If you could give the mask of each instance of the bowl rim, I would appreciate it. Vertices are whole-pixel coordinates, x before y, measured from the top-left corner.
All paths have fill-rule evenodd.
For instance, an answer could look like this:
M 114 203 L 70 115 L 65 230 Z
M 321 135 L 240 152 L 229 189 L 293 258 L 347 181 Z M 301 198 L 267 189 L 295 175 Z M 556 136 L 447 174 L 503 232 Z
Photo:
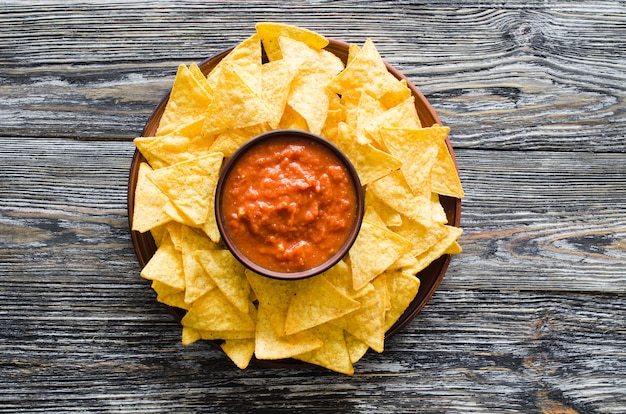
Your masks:
M 365 195 L 357 171 L 349 159 L 338 147 L 328 140 L 318 135 L 306 131 L 291 129 L 277 129 L 260 134 L 241 145 L 226 162 L 223 167 L 217 182 L 214 202 L 217 225 L 223 240 L 232 254 L 247 268 L 263 276 L 281 280 L 295 280 L 307 278 L 320 274 L 329 269 L 345 257 L 354 243 L 359 233 L 365 210 L 364 203 Z M 232 171 L 240 160 L 251 148 L 269 141 L 287 137 L 303 138 L 319 144 L 334 154 L 347 170 L 356 195 L 355 217 L 347 237 L 338 250 L 328 259 L 321 264 L 308 269 L 294 272 L 283 272 L 268 269 L 256 263 L 244 254 L 230 236 L 225 224 L 222 202 L 224 193 L 224 186 Z

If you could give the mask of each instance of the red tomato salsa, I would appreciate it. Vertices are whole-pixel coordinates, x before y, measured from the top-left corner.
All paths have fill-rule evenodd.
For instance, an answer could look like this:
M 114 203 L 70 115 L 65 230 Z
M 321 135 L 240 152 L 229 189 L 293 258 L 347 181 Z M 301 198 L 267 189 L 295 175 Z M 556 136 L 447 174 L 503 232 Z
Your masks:
M 320 143 L 305 138 L 295 137 L 279 137 L 251 146 L 232 168 L 224 184 L 222 206 L 225 227 L 232 241 L 249 260 L 266 269 L 284 273 L 304 271 L 321 265 L 333 256 L 346 241 L 356 219 L 357 211 L 357 198 L 355 186 L 346 167 L 335 153 Z

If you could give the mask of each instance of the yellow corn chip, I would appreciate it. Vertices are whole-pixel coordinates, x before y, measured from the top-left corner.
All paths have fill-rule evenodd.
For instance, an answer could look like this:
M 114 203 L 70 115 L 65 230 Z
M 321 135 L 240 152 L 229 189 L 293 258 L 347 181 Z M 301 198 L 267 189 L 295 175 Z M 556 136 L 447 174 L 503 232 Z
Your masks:
M 201 225 L 211 218 L 215 221 L 213 210 L 215 188 L 223 158 L 223 153 L 213 153 L 208 155 L 179 163 L 150 172 L 147 177 L 163 192 L 167 195 L 171 202 L 179 209 L 196 225 Z
M 180 64 L 178 69 L 171 92 L 156 133 L 157 136 L 169 134 L 181 125 L 184 125 L 192 122 L 203 116 L 212 100 L 212 98 L 204 87 L 198 81 L 192 72 L 184 64 Z
M 258 310 L 258 319 L 256 328 L 256 335 L 255 354 L 258 359 L 271 360 L 289 358 L 321 347 L 324 343 L 315 335 L 309 331 L 302 331 L 292 335 L 278 335 L 275 330 L 270 320 L 271 312 L 276 312 L 272 308 L 266 309 L 266 305 L 260 302 Z
M 323 346 L 314 350 L 293 357 L 296 359 L 315 364 L 337 372 L 349 375 L 353 375 L 354 371 L 353 367 L 344 336 L 343 330 L 330 324 L 324 324 L 311 329 L 317 337 L 321 338 L 323 342 Z
M 390 174 L 378 180 L 371 183 L 368 189 L 380 200 L 398 212 L 407 217 L 417 221 L 427 222 L 431 220 L 431 194 L 429 189 L 424 189 L 428 194 L 414 194 L 406 182 L 405 178 L 400 171 L 395 171 Z
M 141 277 L 149 280 L 161 282 L 177 290 L 183 291 L 185 288 L 185 280 L 181 253 L 175 249 L 174 245 L 169 236 L 166 236 L 158 250 L 157 250 L 141 272 Z
M 207 273 L 214 281 L 218 288 L 231 303 L 235 307 L 243 313 L 248 313 L 249 309 L 249 302 L 250 286 L 246 278 L 243 265 L 227 250 L 201 250 L 196 252 L 195 256 Z
M 352 268 L 354 289 L 360 289 L 380 274 L 404 254 L 408 252 L 412 247 L 412 243 L 408 240 L 386 228 L 376 226 L 366 222 L 363 222 L 359 233 L 349 254 Z M 371 254 L 375 251 L 378 254 Z
M 445 141 L 449 128 L 445 127 L 433 126 L 433 127 L 417 129 L 393 129 L 383 128 L 379 130 L 384 146 L 389 150 L 392 155 L 401 160 L 402 164 L 401 170 L 407 183 L 414 194 L 423 194 L 426 190 L 429 197 L 431 192 L 431 170 L 436 159 L 440 147 L 440 143 Z
M 212 289 L 216 287 L 215 283 L 195 257 L 196 252 L 200 251 L 217 249 L 218 245 L 214 243 L 203 233 L 195 229 L 188 226 L 182 226 L 182 247 L 181 251 L 182 255 L 184 272 L 186 281 L 185 298 L 185 303 L 191 303 Z
M 387 272 L 387 285 L 389 297 L 391 298 L 391 304 L 390 308 L 385 315 L 385 330 L 389 330 L 401 316 L 411 303 L 417 294 L 420 284 L 420 280 L 415 276 L 402 271 L 395 271 Z
M 389 154 L 375 148 L 369 144 L 359 144 L 356 139 L 356 132 L 345 123 L 340 123 L 338 131 L 338 140 L 337 145 L 348 157 L 358 173 L 361 185 L 366 185 L 387 175 L 401 167 L 401 161 Z
M 433 192 L 443 195 L 459 198 L 464 198 L 464 193 L 456 167 L 445 141 L 439 142 L 439 150 L 432 169 L 432 178 L 431 183 Z
M 258 34 L 254 34 L 239 44 L 223 59 L 219 63 L 211 72 L 207 77 L 207 81 L 211 88 L 215 91 L 221 87 L 219 77 L 224 76 L 223 69 L 227 66 L 231 70 L 258 96 L 262 96 L 262 81 L 261 77 L 262 57 L 261 42 Z
M 385 331 L 384 327 L 385 317 L 385 304 L 380 294 L 373 285 L 367 284 L 368 288 L 357 299 L 361 306 L 357 310 L 330 322 L 333 324 L 340 327 L 365 343 L 376 352 L 382 352 L 384 348 L 384 343 Z
M 153 169 L 146 163 L 141 163 L 139 167 L 135 192 L 135 198 L 133 214 L 132 230 L 138 231 L 142 233 L 155 228 L 164 224 L 171 220 L 169 216 L 163 212 L 163 207 L 169 200 L 166 195 L 147 178 L 147 174 Z
M 346 91 L 351 90 L 361 89 L 384 104 L 388 108 L 394 107 L 411 96 L 410 89 L 388 72 L 385 64 L 371 39 L 367 40 L 359 52 L 339 75 L 329 83 L 329 90 L 337 93 L 341 95 Z
M 268 122 L 272 119 L 272 114 L 261 95 L 251 89 L 230 65 L 224 65 L 220 72 L 221 76 L 217 78 L 213 100 L 206 110 L 202 134 L 207 137 L 216 134 L 228 129 L 241 128 Z
M 262 40 L 265 51 L 269 61 L 273 61 L 282 59 L 282 54 L 278 39 L 281 37 L 286 37 L 303 42 L 308 46 L 316 50 L 320 50 L 327 46 L 329 42 L 326 38 L 312 31 L 302 28 L 285 24 L 265 22 L 256 23 L 256 30 Z
M 219 289 L 213 289 L 203 296 L 196 300 L 183 318 L 181 322 L 184 326 L 189 326 L 201 330 L 255 330 L 255 322 L 248 313 L 244 313 L 235 308 L 221 292 Z
M 221 344 L 221 348 L 239 369 L 245 369 L 248 365 L 254 353 L 255 347 L 255 339 L 228 339 L 223 343 Z
M 321 275 L 318 275 L 310 278 L 298 281 L 298 287 L 290 301 L 285 322 L 285 334 L 290 335 L 322 324 L 331 320 L 336 319 L 357 309 L 360 307 L 360 303 L 347 296 L 340 291 Z

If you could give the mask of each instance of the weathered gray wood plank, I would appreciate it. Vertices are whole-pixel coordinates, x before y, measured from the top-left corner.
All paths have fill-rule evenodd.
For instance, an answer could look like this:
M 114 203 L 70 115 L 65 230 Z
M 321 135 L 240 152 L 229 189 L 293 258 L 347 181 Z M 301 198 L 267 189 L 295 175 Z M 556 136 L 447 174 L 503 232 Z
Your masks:
M 462 215 L 462 226 L 465 232 L 461 240 L 465 253 L 453 259 L 452 268 L 459 272 L 450 282 L 456 287 L 503 290 L 528 290 L 626 292 L 626 208 L 623 203 L 626 198 L 626 158 L 625 154 L 557 153 L 458 150 L 458 160 L 467 194 Z M 135 260 L 129 251 L 126 215 L 126 188 L 131 158 L 134 148 L 131 142 L 52 140 L 20 140 L 0 137 L 0 161 L 4 166 L 0 173 L 0 225 L 6 235 L 0 242 L 1 250 L 16 262 L 29 255 L 28 267 L 21 270 L 20 277 L 28 278 L 45 270 L 51 259 L 77 263 L 78 268 L 68 267 L 66 272 L 80 274 L 86 271 L 104 277 L 110 274 L 99 267 L 106 260 L 113 276 L 120 270 L 115 268 L 117 261 Z
M 275 20 L 298 24 L 347 41 L 361 43 L 368 37 L 373 38 L 385 58 L 407 74 L 434 104 L 446 124 L 452 125 L 458 146 L 472 148 L 626 152 L 623 132 L 625 127 L 626 61 L 624 55 L 626 6 L 621 3 L 599 3 L 591 7 L 582 3 L 511 5 L 495 8 L 467 2 L 456 8 L 415 5 L 410 2 L 386 3 L 347 1 L 310 3 L 294 2 L 278 7 L 272 2 L 245 2 L 246 14 L 238 13 L 241 4 L 234 2 L 173 4 L 168 2 L 120 4 L 98 3 L 79 6 L 50 5 L 33 14 L 25 3 L 10 4 L 0 16 L 0 36 L 5 44 L 0 50 L 0 93 L 6 97 L 0 104 L 0 117 L 4 133 L 10 136 L 54 136 L 87 139 L 127 139 L 141 132 L 144 120 L 169 88 L 177 63 L 198 61 L 235 44 L 252 34 L 255 21 Z

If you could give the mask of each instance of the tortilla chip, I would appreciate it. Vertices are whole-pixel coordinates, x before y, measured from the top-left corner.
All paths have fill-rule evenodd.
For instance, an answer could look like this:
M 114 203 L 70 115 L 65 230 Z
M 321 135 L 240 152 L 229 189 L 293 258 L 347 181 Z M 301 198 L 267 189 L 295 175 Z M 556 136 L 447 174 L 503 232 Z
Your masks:
M 322 324 L 331 320 L 336 319 L 357 309 L 360 307 L 360 303 L 345 295 L 334 286 L 322 275 L 318 275 L 313 277 L 299 281 L 298 287 L 290 301 L 285 322 L 285 334 L 290 335 Z
M 345 123 L 339 123 L 338 138 L 337 145 L 348 157 L 358 173 L 361 185 L 365 186 L 387 175 L 401 167 L 401 161 L 389 154 L 375 148 L 369 144 L 359 144 L 356 139 L 356 132 Z
M 172 132 L 181 125 L 184 125 L 192 122 L 203 116 L 212 100 L 212 96 L 208 92 L 198 81 L 192 72 L 184 64 L 180 64 L 178 69 L 170 95 L 155 135 L 159 136 L 168 134 Z
M 154 281 L 158 281 L 182 292 L 185 288 L 185 279 L 181 253 L 175 249 L 174 245 L 170 237 L 168 236 L 164 238 L 160 247 L 142 270 L 140 274 L 143 278 Z
M 330 324 L 324 324 L 311 329 L 317 337 L 321 338 L 323 342 L 323 346 L 312 351 L 294 356 L 295 359 L 325 367 L 336 372 L 353 375 L 354 371 L 351 359 L 349 354 L 344 336 L 343 330 Z
M 306 29 L 294 26 L 279 23 L 261 22 L 256 24 L 256 30 L 261 38 L 267 57 L 270 62 L 282 59 L 282 54 L 278 39 L 281 37 L 285 37 L 300 41 L 304 43 L 308 46 L 316 50 L 320 50 L 327 46 L 329 42 L 324 36 Z
M 150 172 L 147 176 L 170 200 L 180 210 L 196 225 L 204 224 L 208 220 L 215 220 L 213 210 L 215 188 L 219 176 L 219 172 L 223 159 L 223 153 L 212 153 L 208 155 L 179 163 Z
M 247 368 L 255 350 L 255 339 L 229 339 L 220 345 L 222 349 L 238 368 L 243 369 Z
M 231 303 L 235 307 L 243 313 L 248 313 L 249 309 L 249 302 L 250 286 L 246 278 L 243 265 L 227 250 L 200 250 L 195 253 L 196 258 L 215 283 L 218 288 Z
M 411 249 L 412 243 L 408 240 L 386 228 L 376 226 L 366 222 L 363 222 L 359 233 L 349 254 L 352 268 L 354 289 L 360 289 L 384 271 L 400 257 Z M 372 253 L 377 251 L 377 255 Z
M 258 317 L 256 333 L 255 354 L 258 359 L 271 360 L 289 358 L 321 347 L 325 343 L 310 331 L 302 331 L 292 335 L 278 335 L 270 320 L 271 314 L 274 311 L 270 308 L 266 309 L 266 305 L 260 302 L 258 312 Z
M 146 163 L 141 163 L 139 167 L 135 192 L 135 200 L 133 214 L 132 230 L 143 233 L 157 227 L 165 224 L 172 219 L 163 211 L 163 207 L 169 200 L 166 195 L 147 178 L 147 174 L 153 169 Z

